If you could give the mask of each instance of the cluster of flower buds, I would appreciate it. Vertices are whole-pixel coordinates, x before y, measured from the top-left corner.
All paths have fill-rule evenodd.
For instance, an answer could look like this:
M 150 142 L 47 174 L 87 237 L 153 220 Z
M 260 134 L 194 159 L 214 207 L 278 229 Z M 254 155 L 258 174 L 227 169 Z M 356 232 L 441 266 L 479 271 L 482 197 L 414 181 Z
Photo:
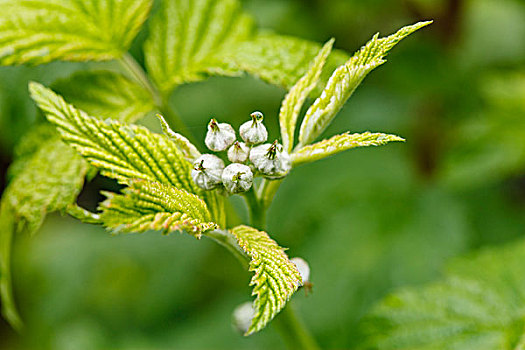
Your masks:
M 214 118 L 209 122 L 205 142 L 208 149 L 215 152 L 227 151 L 227 158 L 232 163 L 226 166 L 222 159 L 212 154 L 203 154 L 194 161 L 191 175 L 195 183 L 200 187 L 206 190 L 211 190 L 223 186 L 230 193 L 241 193 L 249 190 L 252 186 L 254 175 L 261 175 L 268 178 L 275 179 L 284 177 L 291 169 L 291 160 L 289 155 L 277 141 L 267 144 L 268 133 L 263 123 L 264 116 L 261 112 L 256 111 L 251 114 L 251 119 L 240 126 L 239 133 L 244 142 L 236 141 L 236 134 L 232 126 L 226 123 L 218 123 Z

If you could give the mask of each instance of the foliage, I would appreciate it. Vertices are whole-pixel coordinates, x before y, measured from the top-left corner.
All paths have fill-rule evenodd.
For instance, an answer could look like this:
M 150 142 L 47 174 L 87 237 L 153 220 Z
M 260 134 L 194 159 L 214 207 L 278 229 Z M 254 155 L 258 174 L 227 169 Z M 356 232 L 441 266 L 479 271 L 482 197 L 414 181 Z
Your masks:
M 254 304 L 255 314 L 246 335 L 259 331 L 265 327 L 285 305 L 292 295 L 302 283 L 301 277 L 297 268 L 288 258 L 281 247 L 264 232 L 251 227 L 242 225 L 234 228 L 231 231 L 236 238 L 240 247 L 244 250 L 251 259 L 249 268 L 254 274 L 251 280 L 250 285 L 254 287 L 252 295 L 257 295 Z
M 447 259 L 480 246 L 507 241 L 522 234 L 523 212 L 521 181 L 523 166 L 521 68 L 525 53 L 516 42 L 523 42 L 523 6 L 516 0 L 465 2 L 456 15 L 446 0 L 430 3 L 415 0 L 399 6 L 385 1 L 367 3 L 338 0 L 305 4 L 296 2 L 246 2 L 243 10 L 236 1 L 163 1 L 152 9 L 148 28 L 141 30 L 151 2 L 97 1 L 46 1 L 44 5 L 61 5 L 52 11 L 34 1 L 4 1 L 5 10 L 0 32 L 6 34 L 4 24 L 19 27 L 0 43 L 1 64 L 35 64 L 59 60 L 115 60 L 108 63 L 75 64 L 58 62 L 40 67 L 15 67 L 0 69 L 0 132 L 3 162 L 10 162 L 11 146 L 24 130 L 28 131 L 14 151 L 5 198 L 14 191 L 18 179 L 48 176 L 48 182 L 68 186 L 56 206 L 52 192 L 27 182 L 23 186 L 24 202 L 36 205 L 25 220 L 15 221 L 17 208 L 3 206 L 0 212 L 1 240 L 1 289 L 5 316 L 17 323 L 10 291 L 10 249 L 14 233 L 25 233 L 24 221 L 38 230 L 48 212 L 64 211 L 83 221 L 100 224 L 104 215 L 107 227 L 126 229 L 122 224 L 154 228 L 196 205 L 203 214 L 203 236 L 224 240 L 246 255 L 227 231 L 206 230 L 222 220 L 221 228 L 235 227 L 247 219 L 234 196 L 230 202 L 217 193 L 218 204 L 206 199 L 208 192 L 192 193 L 156 179 L 120 178 L 126 187 L 120 194 L 117 186 L 105 181 L 116 209 L 131 209 L 132 216 L 118 216 L 108 208 L 92 213 L 75 204 L 76 196 L 67 195 L 89 181 L 98 169 L 79 158 L 82 170 L 68 175 L 69 168 L 48 166 L 41 174 L 29 165 L 48 142 L 56 142 L 58 158 L 70 161 L 53 125 L 39 120 L 25 88 L 28 80 L 36 80 L 53 89 L 70 104 L 92 116 L 84 125 L 106 130 L 103 125 L 130 130 L 124 123 L 140 123 L 159 131 L 151 112 L 162 113 L 165 136 L 154 134 L 143 139 L 170 143 L 186 163 L 200 155 L 200 129 L 209 115 L 239 126 L 255 108 L 264 112 L 270 135 L 276 132 L 276 108 L 283 91 L 253 79 L 215 79 L 183 88 L 182 84 L 204 80 L 211 75 L 241 76 L 245 73 L 289 90 L 287 103 L 282 102 L 281 139 L 296 165 L 312 162 L 310 166 L 295 170 L 282 183 L 277 200 L 269 209 L 269 228 L 257 225 L 307 259 L 313 268 L 314 294 L 305 299 L 297 294 L 293 301 L 324 348 L 357 348 L 356 323 L 375 301 L 396 287 L 431 281 Z M 275 332 L 239 341 L 230 332 L 226 314 L 241 300 L 240 270 L 220 252 L 188 235 L 166 238 L 154 234 L 106 238 L 100 229 L 51 216 L 43 234 L 30 241 L 22 235 L 16 235 L 15 274 L 16 293 L 31 330 L 23 341 L 29 348 L 119 348 L 153 347 L 210 348 L 280 348 Z M 429 30 L 406 43 L 390 57 L 395 61 L 353 94 L 350 84 L 344 93 L 353 97 L 335 120 L 329 107 L 311 130 L 307 143 L 296 128 L 304 105 L 321 94 L 333 70 L 350 59 L 346 53 L 334 48 L 322 67 L 312 61 L 325 59 L 316 43 L 255 28 L 254 22 L 281 33 L 296 34 L 320 41 L 337 38 L 336 47 L 352 50 L 377 27 L 383 32 L 413 16 L 440 19 Z M 479 311 L 472 330 L 457 347 L 492 345 L 520 347 L 520 314 L 507 311 L 510 298 L 492 297 L 508 286 L 486 282 L 479 271 L 459 276 L 455 266 L 444 281 L 394 294 L 388 301 L 408 294 L 420 301 L 436 284 L 444 301 L 409 310 L 444 315 L 447 305 L 459 315 L 465 310 Z M 371 316 L 365 325 L 373 334 L 366 344 L 372 348 L 389 346 L 394 330 L 407 330 L 402 341 L 423 339 L 388 311 Z M 88 200 L 95 209 L 95 190 L 105 178 L 99 176 L 87 186 L 78 203 Z M 408 143 L 379 150 L 340 152 L 346 149 L 404 140 Z M 141 186 L 154 192 L 158 187 L 171 196 L 139 199 Z M 30 45 L 11 52 L 9 40 L 17 40 L 30 32 Z M 510 245 L 484 265 L 495 266 L 513 251 Z M 63 31 L 60 38 L 72 41 L 49 40 L 52 34 L 36 24 Z M 272 181 L 257 189 L 269 189 L 269 200 L 281 182 Z M 173 207 L 175 197 L 188 199 L 193 205 Z M 473 295 L 466 285 L 487 289 L 488 293 Z M 502 308 L 482 315 L 495 299 Z M 442 322 L 463 325 L 447 312 Z M 429 329 L 425 340 L 437 339 L 436 328 Z M 177 122 L 177 115 L 188 124 L 190 133 Z M 509 274 L 517 286 L 521 283 L 520 275 Z M 139 66 L 143 58 L 150 76 Z M 450 294 L 463 296 L 458 303 Z M 74 135 L 84 139 L 85 130 Z
M 133 39 L 148 15 L 152 2 L 148 0 L 135 1 L 131 0 L 93 0 L 89 1 L 75 0 L 52 0 L 44 2 L 27 0 L 3 0 L 1 4 L 3 9 L 0 22 L 0 61 L 0 65 L 27 64 L 42 64 L 57 60 L 81 61 L 92 60 L 108 60 L 121 57 L 128 49 Z
M 497 349 L 520 349 L 525 345 L 524 332 L 525 280 L 522 275 L 522 263 L 525 256 L 525 242 L 520 241 L 508 246 L 486 250 L 474 256 L 457 260 L 450 267 L 444 280 L 422 287 L 406 289 L 389 296 L 373 310 L 367 321 L 369 325 L 367 342 L 373 349 Z

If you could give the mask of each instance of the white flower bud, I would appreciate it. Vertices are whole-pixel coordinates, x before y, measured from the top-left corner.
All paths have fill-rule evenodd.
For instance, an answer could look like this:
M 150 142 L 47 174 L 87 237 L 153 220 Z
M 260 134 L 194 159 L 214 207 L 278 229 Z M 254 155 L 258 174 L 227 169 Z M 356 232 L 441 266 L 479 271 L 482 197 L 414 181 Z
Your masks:
M 289 154 L 284 150 L 282 145 L 278 144 L 277 140 L 273 143 L 260 145 L 251 149 L 249 158 L 257 170 L 267 177 L 270 178 L 280 178 L 285 176 L 290 171 L 292 166 Z
M 205 143 L 207 147 L 211 150 L 216 152 L 225 150 L 231 145 L 232 145 L 236 138 L 235 132 L 232 126 L 226 123 L 217 123 L 216 119 L 211 119 L 208 125 L 208 130 L 205 139 Z
M 235 328 L 236 329 L 243 334 L 247 332 L 251 324 L 253 318 L 255 314 L 255 311 L 253 307 L 252 302 L 246 302 L 236 307 L 233 313 L 232 318 L 232 323 Z
M 227 152 L 228 158 L 229 160 L 234 163 L 241 163 L 245 162 L 248 158 L 249 153 L 250 151 L 249 147 L 247 147 L 245 143 L 241 142 L 235 141 L 233 145 L 228 149 L 228 154 Z
M 264 142 L 268 139 L 268 134 L 266 129 L 263 123 L 263 113 L 256 111 L 251 114 L 252 120 L 242 124 L 239 130 L 241 138 L 248 144 L 259 144 Z
M 296 257 L 289 260 L 295 264 L 301 276 L 303 284 L 305 284 L 309 282 L 310 273 L 310 269 L 308 263 L 303 259 L 299 257 Z
M 221 176 L 224 169 L 224 162 L 218 157 L 214 155 L 210 154 L 204 154 L 195 160 L 191 174 L 194 182 L 201 188 L 206 190 L 210 190 L 217 187 L 221 184 Z
M 243 164 L 236 163 L 232 163 L 225 168 L 222 174 L 222 181 L 225 188 L 231 193 L 239 193 L 248 191 L 251 187 L 253 182 L 253 174 L 250 168 Z

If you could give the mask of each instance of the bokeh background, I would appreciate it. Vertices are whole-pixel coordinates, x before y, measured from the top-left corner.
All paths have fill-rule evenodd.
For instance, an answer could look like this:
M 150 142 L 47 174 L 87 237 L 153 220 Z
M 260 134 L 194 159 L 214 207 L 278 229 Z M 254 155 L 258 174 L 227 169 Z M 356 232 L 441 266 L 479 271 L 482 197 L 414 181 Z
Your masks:
M 376 148 L 353 150 L 294 170 L 284 182 L 269 212 L 269 233 L 294 256 L 302 256 L 311 264 L 314 292 L 306 297 L 301 291 L 293 299 L 293 306 L 324 348 L 348 349 L 358 347 L 360 336 L 359 322 L 373 304 L 398 287 L 418 285 L 438 278 L 444 265 L 452 258 L 489 245 L 498 245 L 524 236 L 525 226 L 525 2 L 516 0 L 368 0 L 248 0 L 243 4 L 264 28 L 321 42 L 335 36 L 337 48 L 353 53 L 377 31 L 385 35 L 421 19 L 435 19 L 435 23 L 404 40 L 389 56 L 386 64 L 369 74 L 324 136 L 346 131 L 382 131 L 402 135 L 408 142 Z M 29 328 L 20 336 L 0 319 L 0 349 L 280 349 L 284 347 L 276 330 L 271 327 L 249 338 L 242 337 L 230 326 L 231 312 L 238 304 L 250 300 L 249 276 L 229 253 L 206 238 L 198 241 L 188 235 L 148 233 L 140 235 L 112 236 L 99 227 L 81 224 L 70 218 L 52 214 L 36 237 L 16 236 L 14 258 L 14 281 L 18 303 Z M 198 139 L 203 140 L 206 123 L 212 115 L 238 126 L 255 110 L 264 111 L 271 138 L 278 135 L 277 112 L 285 91 L 249 77 L 239 78 L 216 78 L 178 88 L 172 95 L 172 104 Z M 104 64 L 53 63 L 42 67 L 0 67 L 0 158 L 3 186 L 16 142 L 40 118 L 27 93 L 27 82 L 34 79 L 47 85 L 80 69 Z M 94 208 L 98 189 L 114 186 L 99 176 L 85 187 L 80 201 Z M 241 198 L 233 198 L 233 206 L 242 210 L 232 224 L 246 220 Z M 135 42 L 132 52 L 140 61 L 144 32 Z M 152 117 L 143 122 L 158 131 Z

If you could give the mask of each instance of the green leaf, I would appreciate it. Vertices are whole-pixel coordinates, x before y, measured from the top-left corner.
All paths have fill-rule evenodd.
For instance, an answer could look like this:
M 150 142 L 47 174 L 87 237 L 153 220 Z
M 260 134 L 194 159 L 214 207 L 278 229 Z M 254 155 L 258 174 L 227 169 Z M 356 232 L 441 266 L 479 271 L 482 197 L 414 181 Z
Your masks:
M 151 0 L 50 0 L 43 1 L 25 0 L 0 0 L 0 6 L 2 10 L 0 17 L 0 65 L 31 64 L 42 64 L 57 60 L 77 61 L 96 60 L 107 60 L 119 58 L 127 51 L 133 39 L 148 15 L 151 5 Z
M 197 149 L 187 138 L 180 134 L 173 131 L 169 126 L 165 119 L 159 114 L 156 115 L 159 120 L 161 124 L 162 129 L 165 135 L 169 137 L 173 142 L 175 142 L 185 157 L 191 160 L 195 159 L 201 156 L 201 153 Z
M 204 232 L 219 227 L 216 223 L 212 222 L 212 218 L 205 202 L 195 195 L 168 185 L 144 180 L 135 180 L 125 189 L 123 195 L 118 195 L 111 193 L 105 193 L 108 198 L 99 208 L 102 212 L 100 218 L 105 226 L 119 232 L 143 232 L 147 230 L 161 230 L 165 233 L 183 230 L 198 237 Z
M 310 93 L 316 86 L 322 72 L 325 62 L 331 51 L 335 39 L 332 39 L 325 44 L 312 63 L 309 70 L 290 90 L 283 100 L 280 110 L 279 115 L 280 128 L 283 146 L 287 152 L 291 152 L 294 142 L 294 136 L 297 119 L 304 102 Z
M 14 234 L 21 232 L 35 233 L 41 225 L 45 217 L 46 213 L 58 210 L 64 210 L 67 205 L 74 202 L 82 187 L 87 165 L 76 152 L 55 137 L 44 143 L 29 159 L 25 160 L 24 167 L 20 169 L 3 194 L 0 206 L 0 294 L 2 301 L 2 315 L 16 328 L 20 328 L 21 322 L 15 307 L 11 288 L 10 261 L 11 242 Z
M 92 115 L 103 118 L 112 118 L 124 122 L 132 122 L 142 118 L 149 112 L 155 109 L 153 100 L 150 94 L 134 81 L 119 73 L 108 71 L 83 71 L 74 74 L 67 78 L 56 82 L 52 85 L 53 89 L 66 98 L 70 103 Z
M 351 57 L 346 63 L 335 70 L 329 80 L 320 97 L 316 99 L 307 111 L 301 126 L 299 137 L 299 147 L 309 144 L 317 138 L 326 128 L 331 122 L 335 116 L 365 77 L 373 69 L 386 62 L 384 58 L 391 49 L 402 39 L 419 29 L 431 23 L 431 21 L 419 22 L 413 25 L 404 27 L 388 37 L 380 38 L 378 33 L 364 46 Z
M 358 147 L 379 146 L 395 141 L 405 141 L 404 139 L 398 136 L 389 134 L 367 132 L 350 134 L 352 133 L 347 132 L 313 144 L 305 146 L 292 154 L 292 161 L 294 166 L 304 163 L 312 162 L 346 150 Z
M 239 43 L 230 51 L 225 52 L 217 59 L 229 65 L 231 70 L 243 71 L 259 78 L 266 82 L 289 89 L 308 71 L 311 63 L 321 49 L 321 45 L 317 43 L 293 37 L 269 33 L 261 33 L 248 40 Z M 326 70 L 332 71 L 348 59 L 348 55 L 342 51 L 334 50 L 326 62 Z M 322 74 L 321 80 L 325 82 L 328 78 Z
M 154 15 L 149 30 L 150 35 L 145 44 L 145 59 L 148 72 L 165 95 L 178 85 L 201 80 L 211 75 L 237 76 L 245 72 L 258 77 L 267 82 L 289 88 L 308 70 L 311 61 L 319 51 L 321 45 L 306 40 L 266 33 L 257 33 L 253 18 L 242 11 L 239 0 L 166 0 Z M 327 64 L 332 70 L 347 60 L 348 56 L 342 52 L 336 52 Z
M 222 63 L 212 58 L 224 50 L 229 50 L 231 46 L 237 42 L 247 39 L 253 31 L 254 27 L 252 18 L 243 13 L 240 4 L 237 0 L 168 0 L 163 2 L 158 12 L 153 15 L 149 31 L 150 35 L 145 44 L 145 58 L 147 70 L 163 93 L 168 93 L 174 87 L 182 83 L 201 80 L 205 77 L 205 73 L 233 74 L 233 72 L 225 71 L 227 67 Z
M 203 191 L 192 180 L 190 174 L 192 164 L 185 159 L 177 144 L 164 135 L 152 133 L 146 128 L 135 125 L 125 125 L 113 120 L 102 121 L 96 118 L 89 116 L 84 112 L 65 102 L 63 98 L 40 84 L 32 82 L 30 86 L 31 96 L 45 113 L 48 120 L 56 126 L 63 140 L 77 151 L 91 164 L 100 169 L 101 174 L 127 184 L 129 179 L 142 179 L 176 187 L 197 195 L 205 200 L 213 214 L 214 219 L 219 225 L 224 226 L 224 201 L 215 191 Z
M 525 242 L 522 240 L 504 247 L 488 249 L 474 256 L 458 260 L 450 267 L 445 280 L 421 287 L 405 289 L 388 297 L 375 308 L 365 323 L 367 334 L 366 346 L 375 349 L 497 349 L 508 350 L 523 349 L 525 345 L 525 276 L 523 272 L 523 261 L 525 261 Z
M 25 133 L 18 143 L 15 147 L 13 155 L 14 160 L 10 165 L 8 169 L 8 179 L 10 180 L 16 176 L 17 174 L 25 169 L 27 163 L 43 144 L 52 139 L 58 139 L 59 137 L 54 127 L 50 123 L 44 122 L 33 127 Z
M 256 296 L 254 303 L 255 314 L 246 335 L 249 335 L 262 329 L 279 313 L 293 294 L 302 283 L 302 279 L 296 266 L 290 261 L 282 248 L 264 232 L 248 226 L 241 225 L 236 227 L 231 230 L 232 234 L 236 237 L 239 245 L 251 259 L 249 266 L 249 270 L 254 272 L 250 285 L 254 287 L 252 294 Z

